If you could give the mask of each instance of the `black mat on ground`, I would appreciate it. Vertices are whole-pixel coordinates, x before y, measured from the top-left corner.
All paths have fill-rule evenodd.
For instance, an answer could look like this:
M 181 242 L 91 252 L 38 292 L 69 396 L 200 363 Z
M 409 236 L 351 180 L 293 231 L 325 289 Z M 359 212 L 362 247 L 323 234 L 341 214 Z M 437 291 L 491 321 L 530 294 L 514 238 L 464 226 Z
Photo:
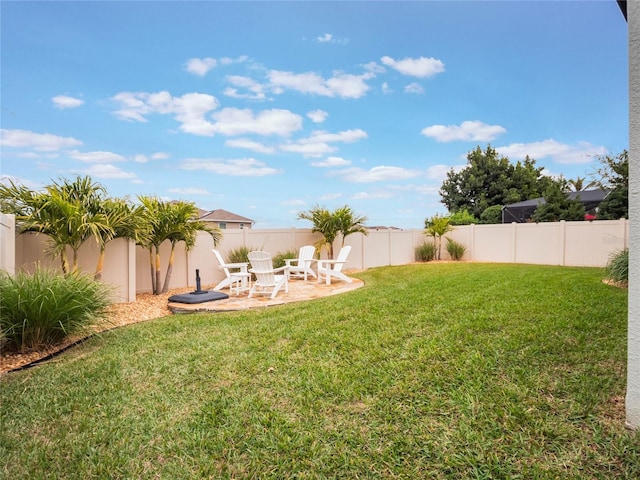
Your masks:
M 225 299 L 229 297 L 227 294 L 221 292 L 213 291 L 207 291 L 204 293 L 191 293 L 172 295 L 168 300 L 169 302 L 178 303 L 193 304 Z

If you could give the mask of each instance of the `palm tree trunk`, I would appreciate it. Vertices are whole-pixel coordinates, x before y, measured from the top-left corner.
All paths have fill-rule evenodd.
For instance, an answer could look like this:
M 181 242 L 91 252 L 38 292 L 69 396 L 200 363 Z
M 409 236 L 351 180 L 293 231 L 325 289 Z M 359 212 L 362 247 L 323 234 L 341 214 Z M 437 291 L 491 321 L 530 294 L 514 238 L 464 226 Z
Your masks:
M 154 293 L 156 295 L 160 294 L 161 276 L 161 267 L 160 250 L 160 246 L 156 244 L 155 249 L 155 275 L 156 277 Z
M 102 277 L 103 270 L 104 264 L 105 251 L 105 247 L 104 245 L 100 247 L 100 252 L 94 275 L 94 280 L 96 281 L 100 281 Z
M 67 257 L 66 252 L 67 251 L 63 249 L 60 253 L 61 264 L 62 268 L 63 274 L 66 275 L 69 273 L 69 266 Z
M 73 249 L 73 264 L 72 273 L 77 273 L 78 269 L 78 249 Z
M 173 242 L 171 245 L 171 249 L 165 280 L 162 291 L 161 293 L 165 293 L 168 292 L 171 277 L 172 273 L 172 269 L 174 261 L 174 257 L 175 245 Z
M 154 293 L 155 295 L 156 287 L 156 281 L 154 265 L 153 256 L 153 246 L 149 246 L 149 257 L 150 269 L 152 288 L 152 293 Z

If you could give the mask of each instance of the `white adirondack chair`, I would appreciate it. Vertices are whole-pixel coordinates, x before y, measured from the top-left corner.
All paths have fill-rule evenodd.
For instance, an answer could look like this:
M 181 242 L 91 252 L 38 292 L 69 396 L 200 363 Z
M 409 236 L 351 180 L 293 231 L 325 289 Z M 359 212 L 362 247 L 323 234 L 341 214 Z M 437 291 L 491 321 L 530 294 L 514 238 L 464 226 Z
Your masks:
M 286 266 L 289 266 L 289 276 L 302 277 L 306 282 L 308 274 L 317 279 L 316 273 L 312 270 L 311 265 L 314 260 L 315 247 L 311 245 L 305 245 L 300 248 L 298 259 L 285 259 Z
M 318 283 L 321 283 L 321 277 L 323 274 L 327 285 L 330 285 L 332 277 L 336 278 L 348 283 L 352 283 L 352 279 L 347 276 L 341 271 L 344 264 L 347 263 L 347 259 L 352 247 L 347 245 L 341 248 L 337 258 L 334 260 L 318 260 Z
M 216 258 L 219 263 L 219 267 L 224 271 L 225 277 L 219 284 L 215 286 L 213 290 L 221 290 L 226 287 L 229 287 L 231 293 L 235 291 L 236 296 L 242 291 L 250 289 L 251 275 L 248 271 L 248 262 L 232 263 L 225 263 L 219 250 L 213 249 L 213 252 Z
M 254 274 L 256 279 L 251 288 L 249 294 L 249 299 L 255 294 L 270 294 L 270 298 L 275 298 L 279 290 L 284 287 L 285 292 L 288 293 L 288 271 L 289 267 L 286 266 L 274 269 L 271 255 L 267 252 L 259 251 L 253 251 L 247 254 L 252 267 L 248 271 Z

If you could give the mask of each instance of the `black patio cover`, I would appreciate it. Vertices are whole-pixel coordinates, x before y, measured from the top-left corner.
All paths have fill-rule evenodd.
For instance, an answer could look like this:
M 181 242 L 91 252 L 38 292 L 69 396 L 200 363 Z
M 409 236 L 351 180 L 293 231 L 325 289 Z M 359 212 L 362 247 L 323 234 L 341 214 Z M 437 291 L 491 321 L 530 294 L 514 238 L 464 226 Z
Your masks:
M 538 205 L 546 203 L 544 197 L 533 199 L 507 205 L 502 208 L 502 223 L 524 223 L 532 216 Z M 586 211 L 596 208 L 606 197 L 611 192 L 608 190 L 595 189 L 576 192 L 570 192 L 566 197 L 571 200 L 579 199 L 584 206 Z

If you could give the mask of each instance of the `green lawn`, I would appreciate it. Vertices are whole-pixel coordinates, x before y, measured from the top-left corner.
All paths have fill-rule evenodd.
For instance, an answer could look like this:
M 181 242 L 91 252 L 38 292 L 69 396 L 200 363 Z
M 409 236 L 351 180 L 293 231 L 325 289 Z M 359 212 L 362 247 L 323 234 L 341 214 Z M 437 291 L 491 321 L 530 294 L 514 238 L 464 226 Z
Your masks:
M 267 309 L 226 314 L 177 315 L 113 330 L 66 353 L 48 364 L 0 378 L 0 478 L 119 478 L 124 479 L 263 478 L 462 478 L 640 478 L 640 434 L 624 429 L 627 291 L 602 284 L 603 269 L 490 264 L 452 263 L 376 268 L 359 274 L 366 287 L 343 295 Z

